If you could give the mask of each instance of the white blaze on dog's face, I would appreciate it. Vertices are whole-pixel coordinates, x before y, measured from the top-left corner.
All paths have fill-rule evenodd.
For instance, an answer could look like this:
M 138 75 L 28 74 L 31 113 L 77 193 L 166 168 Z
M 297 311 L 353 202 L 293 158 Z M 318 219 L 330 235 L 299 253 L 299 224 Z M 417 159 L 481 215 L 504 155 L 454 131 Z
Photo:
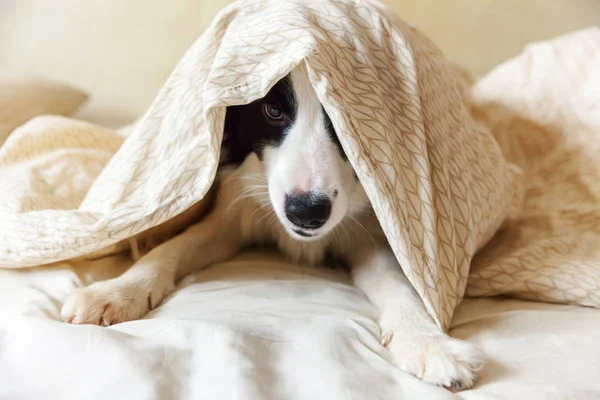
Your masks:
M 312 86 L 305 66 L 301 65 L 274 86 L 265 97 L 248 105 L 229 108 L 226 129 L 229 135 L 229 146 L 235 150 L 233 156 L 239 162 L 255 152 L 262 171 L 267 177 L 269 198 L 278 220 L 292 237 L 299 240 L 315 240 L 323 237 L 345 219 L 363 210 L 369 204 L 366 195 L 343 151 L 334 129 Z

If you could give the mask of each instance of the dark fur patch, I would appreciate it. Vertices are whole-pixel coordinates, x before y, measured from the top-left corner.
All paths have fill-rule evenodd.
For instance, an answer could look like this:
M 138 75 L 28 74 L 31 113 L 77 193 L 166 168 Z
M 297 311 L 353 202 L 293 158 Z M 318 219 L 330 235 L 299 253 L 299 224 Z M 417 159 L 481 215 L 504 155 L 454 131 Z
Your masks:
M 254 152 L 262 159 L 264 146 L 279 146 L 283 140 L 285 133 L 293 124 L 296 118 L 297 104 L 289 76 L 279 81 L 268 93 L 265 97 L 246 105 L 228 107 L 225 123 L 223 146 L 227 149 L 227 164 L 240 165 L 250 153 Z M 265 117 L 263 110 L 264 104 L 277 104 L 285 115 L 286 121 L 280 124 L 274 124 Z
M 262 160 L 265 146 L 277 147 L 282 143 L 286 132 L 295 122 L 298 106 L 289 74 L 272 87 L 265 97 L 246 105 L 228 107 L 225 122 L 223 146 L 226 150 L 227 159 L 220 162 L 224 164 L 241 165 L 248 155 L 254 152 Z M 277 104 L 286 116 L 286 124 L 273 124 L 266 119 L 263 110 L 263 106 L 270 103 Z M 329 116 L 323 107 L 324 124 L 330 138 L 335 144 L 343 160 L 348 161 Z
M 336 145 L 341 156 L 343 160 L 347 161 L 347 157 L 340 142 L 336 132 L 330 119 L 324 108 L 322 108 L 324 119 L 324 123 L 328 134 L 331 139 Z

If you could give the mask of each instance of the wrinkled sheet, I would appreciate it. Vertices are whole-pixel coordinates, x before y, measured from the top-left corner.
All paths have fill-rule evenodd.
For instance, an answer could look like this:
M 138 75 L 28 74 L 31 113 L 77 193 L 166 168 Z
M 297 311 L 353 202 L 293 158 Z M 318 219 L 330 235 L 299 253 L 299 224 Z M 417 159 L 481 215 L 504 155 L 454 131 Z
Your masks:
M 110 327 L 76 326 L 59 322 L 60 302 L 78 285 L 117 274 L 129 264 L 126 259 L 110 258 L 96 262 L 19 270 L 0 270 L 0 399 L 144 399 L 303 399 L 397 399 L 430 400 L 455 398 L 444 389 L 427 385 L 400 371 L 392 364 L 385 348 L 379 344 L 376 310 L 350 282 L 345 272 L 296 266 L 281 260 L 275 255 L 250 253 L 190 276 L 181 283 L 176 293 L 144 319 Z M 495 299 L 467 299 L 458 308 L 450 334 L 479 343 L 489 358 L 475 389 L 460 393 L 457 398 L 475 400 L 596 399 L 600 397 L 600 341 L 600 311 L 580 307 Z

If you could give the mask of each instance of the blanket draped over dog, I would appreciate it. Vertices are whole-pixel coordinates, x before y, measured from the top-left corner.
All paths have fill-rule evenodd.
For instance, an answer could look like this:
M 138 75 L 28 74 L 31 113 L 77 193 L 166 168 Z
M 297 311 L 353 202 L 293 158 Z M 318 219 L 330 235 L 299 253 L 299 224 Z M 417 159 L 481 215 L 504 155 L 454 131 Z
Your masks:
M 468 293 L 479 296 L 507 293 L 545 300 L 599 305 L 598 274 L 593 275 L 599 250 L 598 163 L 591 155 L 598 148 L 598 78 L 599 31 L 590 31 L 541 46 L 543 62 L 518 59 L 476 85 L 469 109 L 464 80 L 430 41 L 378 3 L 365 0 L 294 0 L 288 1 L 252 0 L 235 3 L 223 10 L 181 60 L 145 115 L 125 135 L 85 123 L 58 117 L 40 117 L 17 129 L 0 149 L 0 267 L 20 268 L 122 250 L 129 239 L 169 221 L 167 236 L 190 222 L 180 215 L 206 197 L 216 175 L 226 106 L 248 103 L 259 98 L 299 63 L 306 63 L 313 86 L 332 121 L 342 145 L 367 192 L 398 261 L 438 324 L 447 329 L 454 309 L 465 292 L 470 266 L 477 251 Z M 562 57 L 569 62 L 559 63 L 551 58 Z M 521 188 L 528 187 L 524 204 Z M 490 241 L 503 223 L 507 226 Z

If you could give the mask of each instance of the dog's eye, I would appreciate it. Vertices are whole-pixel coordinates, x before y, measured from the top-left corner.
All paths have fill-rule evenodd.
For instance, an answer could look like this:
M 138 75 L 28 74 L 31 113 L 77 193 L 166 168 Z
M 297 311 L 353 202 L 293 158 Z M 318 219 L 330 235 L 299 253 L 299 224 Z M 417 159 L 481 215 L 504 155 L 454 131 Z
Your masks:
M 263 105 L 263 112 L 268 119 L 270 119 L 274 121 L 279 121 L 283 120 L 284 116 L 283 112 L 280 107 L 280 106 L 274 103 L 266 103 L 264 104 Z

